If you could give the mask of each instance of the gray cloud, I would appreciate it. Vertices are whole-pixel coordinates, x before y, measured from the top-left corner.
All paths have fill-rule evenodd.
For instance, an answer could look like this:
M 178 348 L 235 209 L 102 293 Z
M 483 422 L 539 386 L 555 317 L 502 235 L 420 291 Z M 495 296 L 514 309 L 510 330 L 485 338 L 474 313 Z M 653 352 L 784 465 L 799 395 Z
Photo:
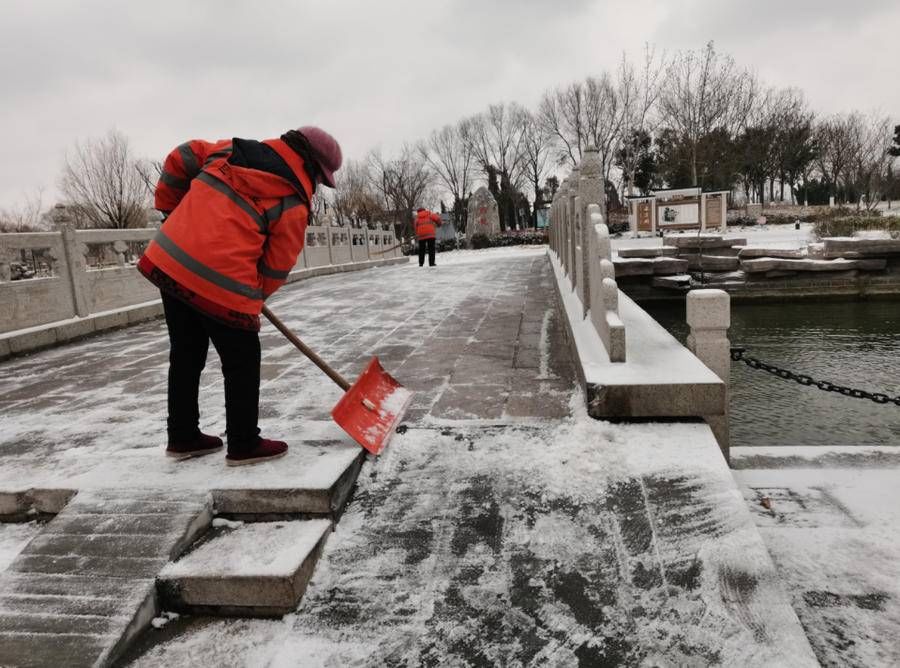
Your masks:
M 43 184 L 53 190 L 65 150 L 77 140 L 101 135 L 114 126 L 128 135 L 139 154 L 156 158 L 188 137 L 271 136 L 301 124 L 319 123 L 339 137 L 349 157 L 359 157 L 376 144 L 389 149 L 505 98 L 533 105 L 543 90 L 615 66 L 623 49 L 637 55 L 648 40 L 667 50 L 700 46 L 709 39 L 775 84 L 802 86 L 819 109 L 879 107 L 889 112 L 900 109 L 895 48 L 900 12 L 893 1 L 860 0 L 854 3 L 778 3 L 773 0 L 746 2 L 623 0 L 552 3 L 537 0 L 489 2 L 469 0 L 434 2 L 345 0 L 332 2 L 205 0 L 142 2 L 46 0 L 42 2 L 0 2 L 0 123 L 6 138 L 0 169 L 0 208 L 21 200 L 22 193 Z

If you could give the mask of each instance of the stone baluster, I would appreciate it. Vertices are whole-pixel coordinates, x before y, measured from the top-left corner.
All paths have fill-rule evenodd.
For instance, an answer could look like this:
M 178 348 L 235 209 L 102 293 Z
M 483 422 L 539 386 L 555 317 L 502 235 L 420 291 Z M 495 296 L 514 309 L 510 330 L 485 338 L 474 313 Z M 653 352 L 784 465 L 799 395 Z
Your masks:
M 704 416 L 715 436 L 726 461 L 729 461 L 729 430 L 728 417 L 729 383 L 731 363 L 730 352 L 730 344 L 727 334 L 730 323 L 730 296 L 726 291 L 715 289 L 691 290 L 687 295 L 687 321 L 690 327 L 690 333 L 687 340 L 687 347 L 726 384 L 724 415 Z
M 332 233 L 332 227 L 329 225 L 325 225 L 324 227 L 328 250 L 328 254 L 329 260 L 328 264 L 333 266 L 334 262 L 333 242 Z
M 560 260 L 567 276 L 569 273 L 569 241 L 571 236 L 569 226 L 569 215 L 568 208 L 569 204 L 568 197 L 568 176 L 561 185 L 560 200 L 560 214 L 562 235 L 560 253 Z
M 61 227 L 62 243 L 65 257 L 74 310 L 77 317 L 86 317 L 91 312 L 87 297 L 88 292 L 87 287 L 86 263 L 85 256 L 87 248 L 84 244 L 78 241 L 74 225 L 67 223 Z
M 595 227 L 598 222 L 603 225 L 604 200 L 603 175 L 599 152 L 595 146 L 591 145 L 586 148 L 580 167 L 579 191 L 581 214 L 586 223 L 582 227 L 579 243 L 581 250 L 581 257 L 576 260 L 582 266 L 584 281 L 578 285 L 580 298 L 581 296 L 585 317 L 590 306 L 590 278 L 588 268 L 590 261 L 590 235 L 595 233 Z M 587 224 L 588 215 L 587 210 L 590 205 L 598 205 L 598 209 L 592 210 L 590 224 Z M 599 216 L 599 221 L 595 220 L 595 216 Z
M 118 239 L 113 242 L 113 249 L 115 253 L 117 266 L 121 267 L 125 267 L 126 261 L 126 253 L 128 250 L 128 245 L 125 241 Z
M 575 201 L 578 191 L 578 183 L 580 172 L 579 167 L 575 167 L 567 180 L 567 197 L 566 195 L 568 224 L 567 226 L 569 237 L 567 245 L 567 264 L 570 280 L 574 289 L 577 282 L 577 277 L 575 271 L 576 242 L 577 238 L 576 234 Z
M 588 226 L 591 231 L 587 272 L 589 283 L 589 309 L 588 314 L 612 362 L 624 362 L 626 358 L 625 337 L 625 328 L 618 314 L 618 289 L 614 276 L 614 266 L 611 261 L 611 251 L 608 227 L 603 221 L 600 206 L 595 203 L 587 206 Z
M 550 203 L 548 214 L 549 230 L 548 229 L 549 237 L 549 242 L 550 248 L 553 252 L 557 252 L 556 239 L 557 224 L 556 219 L 556 202 L 557 200 L 555 192 Z

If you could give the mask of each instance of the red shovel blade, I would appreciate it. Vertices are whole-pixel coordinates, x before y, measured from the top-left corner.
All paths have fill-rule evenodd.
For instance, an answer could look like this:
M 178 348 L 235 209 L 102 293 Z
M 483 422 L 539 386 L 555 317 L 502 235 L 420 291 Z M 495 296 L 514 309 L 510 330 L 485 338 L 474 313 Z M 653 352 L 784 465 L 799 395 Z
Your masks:
M 377 357 L 373 357 L 365 370 L 332 410 L 332 417 L 350 436 L 366 450 L 377 455 L 386 447 L 396 427 L 400 422 L 411 401 L 413 393 L 405 388 L 385 371 L 378 361 Z

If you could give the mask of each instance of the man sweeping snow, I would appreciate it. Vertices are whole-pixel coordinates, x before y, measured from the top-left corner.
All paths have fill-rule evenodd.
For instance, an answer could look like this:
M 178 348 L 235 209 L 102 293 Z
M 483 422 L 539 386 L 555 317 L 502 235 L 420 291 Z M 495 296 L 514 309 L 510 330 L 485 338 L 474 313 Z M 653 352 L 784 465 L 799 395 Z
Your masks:
M 258 332 L 263 301 L 283 285 L 303 247 L 311 199 L 319 183 L 334 188 L 334 173 L 342 164 L 341 147 L 331 135 L 317 127 L 301 127 L 274 139 L 259 141 L 235 138 L 214 143 L 194 139 L 179 146 L 167 156 L 155 193 L 155 207 L 168 217 L 138 263 L 139 271 L 160 289 L 171 346 L 168 385 L 167 455 L 180 459 L 212 453 L 224 447 L 221 439 L 200 432 L 198 402 L 200 374 L 204 368 L 210 340 L 221 359 L 226 404 L 227 464 L 250 464 L 283 456 L 289 448 L 285 442 L 261 438 L 258 423 L 261 351 Z

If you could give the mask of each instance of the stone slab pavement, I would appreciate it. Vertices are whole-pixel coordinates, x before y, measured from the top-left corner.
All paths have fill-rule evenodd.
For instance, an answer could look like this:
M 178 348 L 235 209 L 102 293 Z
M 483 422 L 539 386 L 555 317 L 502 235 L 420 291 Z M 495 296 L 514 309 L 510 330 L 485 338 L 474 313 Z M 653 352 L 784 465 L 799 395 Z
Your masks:
M 356 447 L 330 419 L 330 411 L 342 393 L 271 326 L 263 325 L 261 424 L 264 435 L 283 438 L 296 447 L 287 465 L 258 467 L 239 476 L 226 471 L 222 458 L 214 457 L 175 466 L 158 455 L 164 443 L 165 394 L 168 346 L 164 323 L 156 321 L 0 364 L 0 409 L 4 420 L 0 439 L 0 490 L 131 487 L 144 477 L 148 486 L 178 489 L 217 489 L 220 482 L 232 487 L 291 488 L 302 476 L 306 485 L 327 484 L 347 465 Z M 406 265 L 311 279 L 283 288 L 269 306 L 310 345 L 348 377 L 356 378 L 372 355 L 378 355 L 386 369 L 417 393 L 407 423 L 473 417 L 502 422 L 514 419 L 559 417 L 567 414 L 573 367 L 562 346 L 552 345 L 562 333 L 553 299 L 550 267 L 542 251 L 531 250 L 458 261 L 432 270 Z M 211 349 L 201 388 L 201 427 L 210 434 L 224 432 L 224 409 L 218 359 Z M 312 460 L 321 474 L 312 476 Z
M 589 419 L 575 390 L 574 367 L 564 344 L 552 270 L 543 249 L 501 249 L 440 255 L 437 269 L 407 265 L 306 281 L 281 291 L 269 306 L 308 343 L 352 378 L 373 354 L 417 395 L 407 420 L 412 429 L 396 437 L 385 454 L 364 464 L 356 493 L 327 545 L 303 602 L 294 614 L 275 622 L 183 618 L 147 635 L 125 660 L 140 665 L 438 665 L 602 665 L 606 662 L 668 664 L 756 664 L 815 665 L 812 653 L 708 427 L 702 423 L 615 425 Z M 151 480 L 173 493 L 197 494 L 202 468 L 212 490 L 219 488 L 225 463 L 214 457 L 166 471 L 162 453 L 166 356 L 163 324 L 152 323 L 0 365 L 0 405 L 5 419 L 0 441 L 0 488 L 81 485 L 86 489 L 133 489 L 135 456 Z M 298 450 L 317 447 L 325 458 L 352 447 L 327 417 L 340 392 L 271 328 L 264 329 L 263 433 L 284 437 Z M 221 383 L 213 354 L 202 392 L 203 428 L 215 433 L 222 430 Z M 245 475 L 276 495 L 273 477 L 302 474 L 308 458 L 251 468 Z
M 155 613 L 155 578 L 160 569 L 204 532 L 213 518 L 207 495 L 126 490 L 122 492 L 80 493 L 31 540 L 0 576 L 0 666 L 100 666 L 112 659 L 146 626 Z
M 413 429 L 397 439 L 379 461 L 365 466 L 355 495 L 325 549 L 299 609 L 282 621 L 228 620 L 184 616 L 161 631 L 149 632 L 123 663 L 134 666 L 209 665 L 242 666 L 424 666 L 817 665 L 796 616 L 788 604 L 764 546 L 725 465 L 709 456 L 718 452 L 709 428 L 701 423 L 612 425 L 578 415 L 543 424 L 494 427 L 456 425 Z
M 794 446 L 790 447 L 734 448 L 732 453 L 736 476 L 764 542 L 769 550 L 816 655 L 823 665 L 862 666 L 900 666 L 900 475 L 900 446 Z

